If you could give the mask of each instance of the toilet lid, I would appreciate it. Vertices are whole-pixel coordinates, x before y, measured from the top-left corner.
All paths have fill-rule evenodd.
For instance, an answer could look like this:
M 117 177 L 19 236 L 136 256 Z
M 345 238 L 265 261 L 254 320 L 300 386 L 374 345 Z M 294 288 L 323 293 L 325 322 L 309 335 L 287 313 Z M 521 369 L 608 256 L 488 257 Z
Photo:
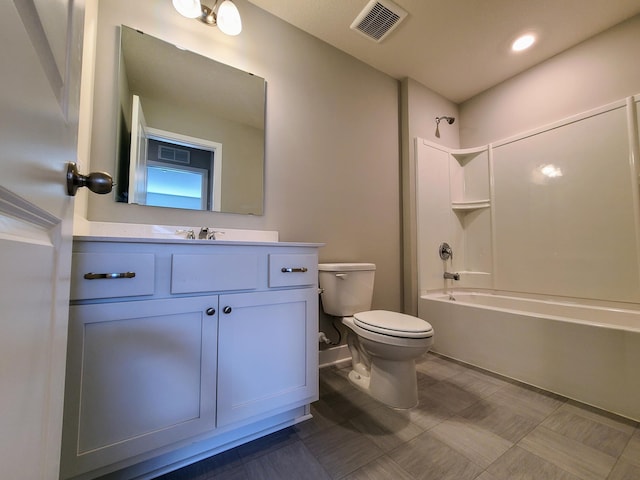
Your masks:
M 411 338 L 425 338 L 433 335 L 433 328 L 428 322 L 416 317 L 396 312 L 377 310 L 357 313 L 353 316 L 355 324 L 367 330 L 374 332 L 398 337 Z

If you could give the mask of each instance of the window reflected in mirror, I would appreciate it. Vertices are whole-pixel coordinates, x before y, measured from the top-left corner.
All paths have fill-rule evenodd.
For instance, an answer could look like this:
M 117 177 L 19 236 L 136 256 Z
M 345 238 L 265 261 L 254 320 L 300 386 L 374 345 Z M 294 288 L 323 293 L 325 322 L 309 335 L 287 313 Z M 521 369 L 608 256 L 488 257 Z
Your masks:
M 159 206 L 197 210 L 215 210 L 215 198 L 213 184 L 213 177 L 215 158 L 215 151 L 199 149 L 166 142 L 150 138 L 149 143 L 147 168 L 146 205 Z

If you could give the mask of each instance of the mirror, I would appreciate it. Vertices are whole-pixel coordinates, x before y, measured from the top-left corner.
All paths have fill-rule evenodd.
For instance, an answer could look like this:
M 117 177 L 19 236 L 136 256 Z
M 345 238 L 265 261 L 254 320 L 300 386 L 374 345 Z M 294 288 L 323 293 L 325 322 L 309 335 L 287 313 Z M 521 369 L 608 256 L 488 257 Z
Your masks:
M 126 26 L 122 26 L 119 65 L 119 109 L 117 133 L 116 201 L 144 205 L 258 215 L 263 215 L 265 104 L 266 83 L 264 79 L 178 47 Z

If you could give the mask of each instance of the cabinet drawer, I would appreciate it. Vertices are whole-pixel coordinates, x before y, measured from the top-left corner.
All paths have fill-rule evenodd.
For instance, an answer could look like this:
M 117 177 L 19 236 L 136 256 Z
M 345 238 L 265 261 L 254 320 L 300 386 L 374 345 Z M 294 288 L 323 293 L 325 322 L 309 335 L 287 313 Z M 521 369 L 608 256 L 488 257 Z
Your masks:
M 153 295 L 155 288 L 154 276 L 155 270 L 155 256 L 151 254 L 124 254 L 74 253 L 72 264 L 71 300 L 93 299 L 117 297 L 125 297 L 147 295 Z M 102 274 L 106 274 L 104 278 L 100 278 Z M 91 273 L 95 278 L 91 279 Z
M 271 254 L 269 257 L 269 287 L 280 287 L 317 284 L 318 280 L 317 267 L 318 260 L 316 254 Z
M 197 255 L 180 255 L 172 255 L 171 293 L 175 294 L 184 293 L 210 292 L 230 290 L 248 290 L 255 289 L 259 286 L 258 263 L 258 255 L 252 254 L 219 254 Z

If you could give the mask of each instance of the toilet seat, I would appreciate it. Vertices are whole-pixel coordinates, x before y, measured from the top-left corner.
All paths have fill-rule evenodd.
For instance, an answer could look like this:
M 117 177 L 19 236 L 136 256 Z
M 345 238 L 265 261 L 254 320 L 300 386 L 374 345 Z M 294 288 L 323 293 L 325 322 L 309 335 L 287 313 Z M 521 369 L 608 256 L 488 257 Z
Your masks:
M 401 313 L 381 310 L 374 310 L 353 314 L 354 324 L 363 329 L 379 334 L 403 338 L 428 338 L 433 336 L 433 328 L 429 323 L 419 318 Z

